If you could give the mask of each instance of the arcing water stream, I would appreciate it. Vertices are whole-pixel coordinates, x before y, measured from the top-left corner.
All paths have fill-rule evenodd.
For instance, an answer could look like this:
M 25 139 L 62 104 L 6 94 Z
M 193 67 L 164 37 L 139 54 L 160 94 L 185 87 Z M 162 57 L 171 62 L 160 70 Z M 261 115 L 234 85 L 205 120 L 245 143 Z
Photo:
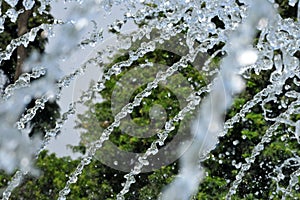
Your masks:
M 86 166 L 90 164 L 96 153 L 103 145 L 115 128 L 119 127 L 123 120 L 162 82 L 172 77 L 181 69 L 194 62 L 198 54 L 206 54 L 217 45 L 224 43 L 225 47 L 217 49 L 211 56 L 207 56 L 207 60 L 201 70 L 208 75 L 216 74 L 208 66 L 212 58 L 223 52 L 227 54 L 221 63 L 219 74 L 211 83 L 186 97 L 186 104 L 174 118 L 166 123 L 163 130 L 157 131 L 158 139 L 154 141 L 146 152 L 138 157 L 134 165 L 125 177 L 126 181 L 123 188 L 117 196 L 117 199 L 125 199 L 124 195 L 130 191 L 130 186 L 136 181 L 134 177 L 143 171 L 142 169 L 149 165 L 148 157 L 156 155 L 164 144 L 169 132 L 174 129 L 174 123 L 182 120 L 188 112 L 195 109 L 199 103 L 200 108 L 191 128 L 193 140 L 181 159 L 181 173 L 162 193 L 161 197 L 153 198 L 172 199 L 190 199 L 196 193 L 199 184 L 205 176 L 205 171 L 199 163 L 218 145 L 218 138 L 225 135 L 238 122 L 247 120 L 245 116 L 256 106 L 261 104 L 264 120 L 273 123 L 265 133 L 241 166 L 225 198 L 230 199 L 236 192 L 245 174 L 277 132 L 281 124 L 290 127 L 286 140 L 299 140 L 300 122 L 295 120 L 290 116 L 299 114 L 299 91 L 294 89 L 287 83 L 287 79 L 293 79 L 294 84 L 299 87 L 299 58 L 297 54 L 300 46 L 299 5 L 298 1 L 289 0 L 289 6 L 298 6 L 298 19 L 284 19 L 276 13 L 276 4 L 272 1 L 238 1 L 228 0 L 194 1 L 190 0 L 162 1 L 117 1 L 113 3 L 109 1 L 89 0 L 87 1 L 69 1 L 74 5 L 69 11 L 68 21 L 55 20 L 55 24 L 44 24 L 31 30 L 26 34 L 13 40 L 0 54 L 0 62 L 9 59 L 16 48 L 22 44 L 25 46 L 36 37 L 38 30 L 44 29 L 52 38 L 46 54 L 42 56 L 32 55 L 26 63 L 29 72 L 24 74 L 14 83 L 5 88 L 0 104 L 0 168 L 10 173 L 16 168 L 21 169 L 13 177 L 3 194 L 3 199 L 8 199 L 13 191 L 19 184 L 27 173 L 37 173 L 32 164 L 31 155 L 38 155 L 47 145 L 62 129 L 69 117 L 77 113 L 77 106 L 92 98 L 97 93 L 105 89 L 105 84 L 112 76 L 122 73 L 124 68 L 156 49 L 161 48 L 160 44 L 179 34 L 184 33 L 183 39 L 188 50 L 179 61 L 156 74 L 143 91 L 137 94 L 132 102 L 126 102 L 115 116 L 113 121 L 91 145 L 59 194 L 59 199 L 65 199 L 71 191 L 70 185 L 75 184 Z M 86 34 L 85 29 L 104 11 L 109 16 L 111 9 L 121 4 L 127 7 L 124 12 L 124 17 L 107 28 L 121 35 L 118 47 L 111 48 L 111 54 L 117 54 L 122 47 L 130 53 L 127 60 L 115 64 L 87 91 L 82 94 L 81 98 L 70 103 L 68 109 L 57 122 L 55 129 L 48 130 L 40 145 L 36 140 L 32 141 L 25 135 L 19 132 L 26 132 L 25 124 L 31 121 L 38 110 L 44 108 L 46 102 L 60 99 L 62 88 L 66 87 L 78 76 L 84 74 L 89 64 L 103 65 L 104 50 L 95 57 L 89 59 L 71 74 L 62 74 L 59 65 L 61 58 L 69 56 L 81 46 L 88 45 L 94 47 L 102 42 L 102 36 L 94 36 L 106 28 L 95 26 L 91 37 L 82 41 Z M 269 85 L 257 93 L 248 102 L 244 103 L 240 111 L 224 123 L 223 116 L 234 101 L 234 97 L 244 89 L 244 82 L 241 77 L 247 78 L 248 72 L 262 73 L 270 71 Z M 281 191 L 283 199 L 293 195 L 293 191 L 298 183 L 299 169 L 290 174 L 288 187 L 284 188 L 278 183 L 286 176 L 282 173 L 284 167 L 299 166 L 299 156 L 295 150 L 293 157 L 274 167 L 273 173 L 267 175 L 278 182 L 274 196 Z M 18 1 L 4 0 L 12 8 L 1 15 L 0 22 L 0 30 L 4 31 L 3 21 L 10 19 L 13 23 L 23 10 L 15 11 L 15 7 Z M 131 20 L 143 25 L 129 36 L 122 32 L 122 26 Z M 266 107 L 272 102 L 277 103 L 279 108 L 284 108 L 280 114 L 274 117 Z M 127 50 L 135 41 L 144 37 L 150 40 L 142 43 L 136 50 Z M 39 13 L 43 14 L 47 5 L 51 5 L 51 1 L 40 1 Z M 33 98 L 37 99 L 34 107 L 23 113 L 26 104 Z M 29 10 L 34 5 L 34 1 L 23 0 L 24 9 Z M 150 35 L 154 30 L 159 32 L 155 39 Z M 213 22 L 216 17 L 222 22 L 222 26 Z M 208 95 L 202 102 L 200 97 L 204 92 Z M 279 99 L 280 94 L 289 99 L 285 101 Z M 39 78 L 31 83 L 30 78 Z M 253 42 L 256 36 L 257 41 Z

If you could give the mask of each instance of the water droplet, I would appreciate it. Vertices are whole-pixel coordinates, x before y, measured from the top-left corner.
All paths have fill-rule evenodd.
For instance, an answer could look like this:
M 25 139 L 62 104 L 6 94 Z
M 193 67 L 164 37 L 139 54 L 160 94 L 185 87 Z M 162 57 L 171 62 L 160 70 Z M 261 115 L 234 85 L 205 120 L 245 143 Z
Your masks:
M 237 60 L 241 66 L 245 66 L 254 64 L 257 60 L 258 56 L 256 51 L 252 50 L 247 50 L 243 52 L 239 54 L 239 55 L 237 59 Z
M 233 140 L 233 145 L 235 145 L 236 147 L 236 145 L 240 143 L 238 142 L 240 141 L 236 140 L 234 142 Z
M 34 6 L 35 2 L 34 0 L 23 0 L 23 5 L 27 11 L 28 10 L 29 10 Z

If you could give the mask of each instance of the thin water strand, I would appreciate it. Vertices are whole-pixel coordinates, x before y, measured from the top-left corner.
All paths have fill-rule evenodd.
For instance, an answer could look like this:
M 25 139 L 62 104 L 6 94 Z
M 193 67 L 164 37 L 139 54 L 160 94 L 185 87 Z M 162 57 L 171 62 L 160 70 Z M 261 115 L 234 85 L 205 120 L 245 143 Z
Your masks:
M 219 79 L 213 87 L 210 96 L 203 103 L 196 119 L 192 127 L 192 133 L 196 136 L 196 140 L 183 156 L 181 160 L 181 178 L 176 178 L 166 189 L 163 193 L 161 198 L 166 200 L 171 199 L 188 199 L 196 192 L 198 185 L 204 176 L 204 170 L 199 166 L 197 158 L 199 154 L 204 154 L 204 152 L 208 152 L 214 148 L 218 141 L 217 135 L 222 127 L 222 116 L 233 100 L 232 99 L 232 94 L 237 94 L 243 89 L 241 80 L 239 80 L 237 74 L 240 67 L 245 64 L 239 62 L 239 57 L 244 53 L 248 53 L 249 46 L 251 41 L 254 36 L 255 32 L 252 28 L 255 26 L 262 17 L 266 17 L 271 18 L 272 15 L 268 15 L 266 15 L 265 10 L 269 10 L 273 15 L 271 6 L 265 2 L 253 1 L 251 4 L 249 16 L 236 32 L 231 37 L 231 38 L 227 44 L 228 56 L 224 58 L 221 68 Z M 224 105 L 220 105 L 218 99 L 225 99 Z M 240 84 L 232 84 L 233 80 L 238 81 Z M 251 61 L 253 65 L 256 61 L 255 59 Z M 223 87 L 222 84 L 226 84 Z
M 4 101 L 6 100 L 12 95 L 14 91 L 25 87 L 30 87 L 30 81 L 31 79 L 35 79 L 39 78 L 44 75 L 46 74 L 46 70 L 44 68 L 40 68 L 40 69 L 37 68 L 32 70 L 34 72 L 29 73 L 25 73 L 20 75 L 18 79 L 12 84 L 8 85 L 5 89 L 2 95 L 2 100 L 0 101 Z
M 174 123 L 184 119 L 185 115 L 196 108 L 196 107 L 200 102 L 201 100 L 200 95 L 204 93 L 209 93 L 210 91 L 211 84 L 208 84 L 208 86 L 204 87 L 190 95 L 187 99 L 188 104 L 175 116 L 165 124 L 164 130 L 159 130 L 156 135 L 160 138 L 152 142 L 150 146 L 143 155 L 139 157 L 131 172 L 125 175 L 124 177 L 126 180 L 122 189 L 117 196 L 117 200 L 121 200 L 125 199 L 124 195 L 129 192 L 130 187 L 135 181 L 134 176 L 138 175 L 141 171 L 142 167 L 146 165 L 147 162 L 145 162 L 149 156 L 154 155 L 158 153 L 157 144 L 160 146 L 164 145 L 164 141 L 167 139 L 168 135 L 171 131 L 175 129 L 175 127 Z
M 70 31 L 74 32 L 72 40 L 71 39 L 63 41 L 58 41 L 53 45 L 56 46 L 55 51 L 50 52 L 39 61 L 35 60 L 33 56 L 29 61 L 34 65 L 38 62 L 45 66 L 47 69 L 47 74 L 42 78 L 32 83 L 30 88 L 23 88 L 17 91 L 6 101 L 1 104 L 1 116 L 6 116 L 4 120 L 0 120 L 1 122 L 1 132 L 6 133 L 1 135 L 1 142 L 5 142 L 8 137 L 4 135 L 8 133 L 16 139 L 20 139 L 24 142 L 19 142 L 19 145 L 25 145 L 26 138 L 22 139 L 24 136 L 19 134 L 17 130 L 13 127 L 21 111 L 26 104 L 23 100 L 24 94 L 28 95 L 28 99 L 32 98 L 39 90 L 41 94 L 48 93 L 51 97 L 51 91 L 55 91 L 55 85 L 56 80 L 60 79 L 60 71 L 57 67 L 56 63 L 50 58 L 55 57 L 62 55 L 69 55 L 76 46 L 78 38 L 84 27 L 65 26 L 64 28 L 66 32 Z M 27 144 L 27 148 L 20 148 L 21 151 L 27 154 L 27 156 L 23 156 L 23 160 L 32 154 L 36 146 Z M 33 163 L 29 160 L 24 166 L 22 165 L 19 167 L 25 171 L 29 171 L 30 165 Z M 16 166 L 5 166 L 7 171 L 12 171 Z M 81 12 L 81 14 L 85 14 L 89 11 L 91 15 L 94 10 L 92 9 L 85 9 L 86 12 Z M 12 105 L 14 105 L 14 112 L 9 111 Z M 74 12 L 77 17 L 80 17 L 80 14 Z M 5 115 L 6 111 L 11 113 L 9 115 Z M 10 162 L 16 165 L 20 163 L 16 163 Z M 22 153 L 18 154 L 22 157 Z M 62 46 L 66 48 L 59 48 Z M 1 158 L 1 164 L 3 159 Z M 78 8 L 75 9 L 78 10 Z
M 30 42 L 34 41 L 39 30 L 44 30 L 50 32 L 51 32 L 52 26 L 54 25 L 50 24 L 41 24 L 40 26 L 33 28 L 27 33 L 15 39 L 11 40 L 10 44 L 6 47 L 5 51 L 1 52 L 0 53 L 0 64 L 1 64 L 3 60 L 7 60 L 11 57 L 13 52 L 18 46 L 23 45 L 24 45 L 26 48 L 29 43 Z
M 19 186 L 22 181 L 23 178 L 26 173 L 20 172 L 22 171 L 17 171 L 12 178 L 12 179 L 9 183 L 7 188 L 5 190 L 2 195 L 2 200 L 9 200 L 10 197 L 12 192 L 15 188 Z
M 271 141 L 271 137 L 275 134 L 274 133 L 278 128 L 283 121 L 276 121 L 275 123 L 270 126 L 262 138 L 260 142 L 256 145 L 252 151 L 251 156 L 246 158 L 246 163 L 242 164 L 241 170 L 240 170 L 236 176 L 236 178 L 233 182 L 226 196 L 226 199 L 231 199 L 231 196 L 235 194 L 237 189 L 243 178 L 245 174 L 250 168 L 252 163 L 254 163 L 256 156 L 258 156 L 262 150 L 263 150 L 265 145 Z M 295 107 L 299 105 L 299 101 L 294 101 L 285 112 L 281 113 L 279 119 L 282 118 L 289 118 L 289 116 L 295 112 Z M 298 100 L 300 99 L 300 93 L 297 94 L 299 95 Z
M 154 141 L 142 156 L 141 155 L 130 173 L 126 174 L 124 177 L 126 180 L 122 189 L 117 196 L 118 197 L 116 198 L 121 200 L 125 198 L 124 195 L 129 192 L 130 187 L 135 181 L 134 176 L 138 175 L 141 171 L 142 167 L 146 165 L 148 156 L 153 155 L 155 155 L 158 151 L 156 144 L 157 145 L 162 146 L 167 138 L 169 133 L 173 130 L 175 129 L 174 122 L 177 122 L 185 117 L 185 114 L 195 109 L 195 108 L 200 102 L 201 98 L 198 97 L 205 92 L 205 93 L 209 93 L 212 84 L 211 83 L 197 91 L 192 94 L 187 98 L 188 104 L 172 119 L 165 123 L 165 130 L 161 131 L 163 130 L 158 131 L 156 135 L 160 138 L 159 139 Z M 212 54 L 212 56 L 208 59 L 206 60 L 202 69 L 204 69 L 208 68 L 208 66 L 212 61 L 222 50 L 219 50 Z
M 43 139 L 42 144 L 39 148 L 35 154 L 37 159 L 40 153 L 44 150 L 49 143 L 52 138 L 56 137 L 59 132 L 62 128 L 64 123 L 68 120 L 69 115 L 75 114 L 76 108 L 76 102 L 72 102 L 69 107 L 69 110 L 62 114 L 62 117 L 56 122 L 56 126 L 53 129 L 46 131 L 45 136 Z M 78 75 L 82 75 L 85 71 L 88 65 L 94 62 L 99 64 L 99 59 L 92 58 L 84 63 L 80 68 L 76 70 L 72 73 L 63 77 L 57 84 L 58 88 L 56 95 L 56 100 L 60 100 L 61 91 L 63 87 L 68 87 L 71 81 L 75 79 Z M 20 131 L 25 128 L 25 124 L 31 120 L 35 116 L 37 109 L 43 109 L 45 104 L 50 98 L 45 95 L 44 97 L 37 99 L 34 106 L 26 111 L 26 114 L 23 115 L 17 123 L 17 127 Z M 15 188 L 19 186 L 23 178 L 28 172 L 17 171 L 8 185 L 4 191 L 2 195 L 8 200 L 12 192 Z M 12 95 L 11 91 L 6 94 L 10 96 Z M 19 89 L 19 87 L 14 88 L 12 85 L 13 90 Z
M 196 58 L 195 57 L 201 49 L 203 47 L 199 46 L 195 52 L 194 51 L 192 55 L 188 54 L 182 57 L 179 61 L 168 68 L 165 72 L 157 74 L 156 78 L 151 82 L 148 83 L 146 88 L 141 92 L 136 95 L 132 103 L 129 103 L 124 106 L 119 113 L 115 115 L 114 122 L 104 130 L 99 140 L 93 142 L 87 151 L 87 155 L 83 158 L 73 173 L 69 176 L 69 180 L 67 182 L 65 186 L 59 193 L 59 200 L 64 200 L 71 190 L 69 185 L 76 183 L 79 176 L 86 165 L 90 164 L 91 161 L 97 150 L 102 147 L 104 141 L 108 140 L 110 135 L 114 129 L 119 126 L 121 118 L 122 119 L 132 112 L 134 107 L 139 106 L 143 98 L 144 98 L 150 95 L 153 89 L 157 87 L 159 82 L 162 81 L 171 76 L 181 67 L 186 67 L 187 62 L 192 61 Z

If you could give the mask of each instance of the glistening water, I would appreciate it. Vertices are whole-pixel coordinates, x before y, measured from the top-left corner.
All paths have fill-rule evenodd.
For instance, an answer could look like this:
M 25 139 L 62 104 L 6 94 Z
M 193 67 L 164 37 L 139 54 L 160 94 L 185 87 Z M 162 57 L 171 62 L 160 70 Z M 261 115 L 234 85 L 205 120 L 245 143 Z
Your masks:
M 201 185 L 208 177 L 217 179 L 216 174 L 226 182 L 226 193 L 222 197 L 228 199 L 241 197 L 235 195 L 243 193 L 243 198 L 299 198 L 299 137 L 300 133 L 299 108 L 299 58 L 300 36 L 299 28 L 300 4 L 297 0 L 281 1 L 253 0 L 249 1 L 219 0 L 202 1 L 184 0 L 165 1 L 153 0 L 120 0 L 116 1 L 102 0 L 71 1 L 64 2 L 67 6 L 67 17 L 62 20 L 55 16 L 53 22 L 39 25 L 28 30 L 25 34 L 11 39 L 10 43 L 0 53 L 0 63 L 12 59 L 17 48 L 22 45 L 26 47 L 39 36 L 41 30 L 50 38 L 44 54 L 32 53 L 24 64 L 25 71 L 14 83 L 6 85 L 7 76 L 0 70 L 1 97 L 0 106 L 0 168 L 7 173 L 15 173 L 4 190 L 2 199 L 8 199 L 28 174 L 32 174 L 39 178 L 38 168 L 34 166 L 34 161 L 38 156 L 57 135 L 65 132 L 64 126 L 71 117 L 80 122 L 82 132 L 88 139 L 85 153 L 71 174 L 65 174 L 68 178 L 64 186 L 58 194 L 58 199 L 66 199 L 86 168 L 93 160 L 97 159 L 112 168 L 126 173 L 123 183 L 117 183 L 123 187 L 113 198 L 124 199 L 138 179 L 139 175 L 157 170 L 176 162 L 180 163 L 178 173 L 156 196 L 148 197 L 152 199 L 199 199 L 199 193 L 210 193 Z M 85 84 L 90 86 L 78 98 L 74 96 L 67 105 L 63 105 L 61 116 L 56 120 L 55 127 L 47 130 L 42 138 L 29 138 L 30 123 L 38 111 L 44 109 L 47 102 L 59 101 L 66 89 L 89 69 L 99 70 L 98 81 L 86 77 Z M 55 4 L 50 0 L 30 1 L 4 0 L 1 4 L 0 33 L 5 31 L 5 23 L 15 23 L 23 12 L 39 5 L 33 15 L 47 15 L 46 7 Z M 137 118 L 133 119 L 137 108 L 146 106 L 147 100 L 157 102 L 155 94 L 161 87 L 169 89 L 164 101 L 176 99 L 178 111 L 172 117 L 168 116 L 168 109 L 156 103 L 147 110 L 149 123 L 145 124 L 137 123 Z M 128 152 L 117 147 L 111 140 L 116 130 L 136 138 L 155 137 L 141 152 Z M 80 107 L 100 102 L 106 98 L 110 100 L 112 119 L 100 123 L 90 109 L 81 113 Z M 117 8 L 122 15 L 108 26 L 99 26 L 98 21 L 113 18 L 112 11 Z M 77 54 L 81 61 L 73 63 L 75 67 L 70 70 L 63 70 L 65 60 Z M 156 58 L 148 56 L 155 52 L 166 58 L 175 57 L 173 62 L 156 62 Z M 196 76 L 201 76 L 202 82 L 195 82 L 193 77 L 186 79 L 183 73 L 191 69 Z M 120 77 L 108 97 L 104 97 L 105 92 L 111 90 L 109 85 L 116 77 Z M 24 109 L 33 98 L 36 104 L 29 109 Z M 124 30 L 128 24 L 135 24 L 133 30 Z M 283 11 L 283 9 L 293 10 L 293 14 Z M 213 172 L 215 166 L 219 166 L 219 171 Z

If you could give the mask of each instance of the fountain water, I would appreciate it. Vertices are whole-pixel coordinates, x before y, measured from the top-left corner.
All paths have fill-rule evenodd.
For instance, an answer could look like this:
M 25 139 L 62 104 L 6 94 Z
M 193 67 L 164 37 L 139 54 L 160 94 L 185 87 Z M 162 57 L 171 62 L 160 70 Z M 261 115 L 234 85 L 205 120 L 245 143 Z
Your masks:
M 157 131 L 157 138 L 144 153 L 138 156 L 125 177 L 126 181 L 116 199 L 124 199 L 126 193 L 130 192 L 130 186 L 137 181 L 133 178 L 140 174 L 149 163 L 150 157 L 158 154 L 171 131 L 175 129 L 174 123 L 180 121 L 199 104 L 204 93 L 210 93 L 201 104 L 198 115 L 194 120 L 191 131 L 194 137 L 181 159 L 181 169 L 179 175 L 163 192 L 160 199 L 189 199 L 196 193 L 200 182 L 205 178 L 205 170 L 199 164 L 209 158 L 211 151 L 215 149 L 218 143 L 218 137 L 225 136 L 239 122 L 248 120 L 246 116 L 256 106 L 260 106 L 265 121 L 272 123 L 241 165 L 234 164 L 239 171 L 231 181 L 231 185 L 225 198 L 229 199 L 235 195 L 247 172 L 264 149 L 280 131 L 281 126 L 288 126 L 286 140 L 299 142 L 299 121 L 291 116 L 299 115 L 299 91 L 286 82 L 292 78 L 295 85 L 299 87 L 299 48 L 300 44 L 299 31 L 299 1 L 290 0 L 289 5 L 294 7 L 298 3 L 298 19 L 283 19 L 272 10 L 277 6 L 271 1 L 235 1 L 231 0 L 221 1 L 217 0 L 196 2 L 192 1 L 140 1 L 137 5 L 136 1 L 90 1 L 69 1 L 76 5 L 70 9 L 70 15 L 67 21 L 54 20 L 54 24 L 44 24 L 13 40 L 0 55 L 0 62 L 10 59 L 14 50 L 21 45 L 25 46 L 36 37 L 39 30 L 45 30 L 52 38 L 46 54 L 42 56 L 33 54 L 25 64 L 30 72 L 22 74 L 15 83 L 4 88 L 0 106 L 0 148 L 0 168 L 10 173 L 16 168 L 20 169 L 14 176 L 3 194 L 3 199 L 8 199 L 27 173 L 39 174 L 32 166 L 32 155 L 38 155 L 47 145 L 62 129 L 69 117 L 77 112 L 76 107 L 92 98 L 107 87 L 105 83 L 148 53 L 162 47 L 158 46 L 183 32 L 185 36 L 181 38 L 187 45 L 188 50 L 179 61 L 157 73 L 140 93 L 136 94 L 132 102 L 126 102 L 114 116 L 114 120 L 89 147 L 86 153 L 59 194 L 59 199 L 65 199 L 71 191 L 70 186 L 76 183 L 85 166 L 89 165 L 98 150 L 102 148 L 112 133 L 132 111 L 162 83 L 167 80 L 196 60 L 197 55 L 206 54 L 222 42 L 226 45 L 214 51 L 203 65 L 202 70 L 208 77 L 215 73 L 208 67 L 213 58 L 224 52 L 228 55 L 223 59 L 218 77 L 186 98 L 186 104 L 174 118 L 166 122 L 163 130 Z M 68 109 L 57 122 L 55 128 L 47 131 L 41 145 L 37 140 L 31 141 L 21 132 L 26 133 L 26 123 L 33 119 L 39 109 L 43 109 L 47 101 L 59 100 L 62 89 L 78 76 L 84 74 L 89 64 L 102 65 L 103 60 L 100 56 L 106 54 L 105 49 L 94 57 L 89 59 L 71 74 L 63 76 L 58 64 L 59 60 L 72 54 L 79 46 L 90 45 L 94 47 L 96 43 L 102 41 L 94 35 L 101 31 L 96 25 L 90 38 L 82 40 L 85 28 L 89 25 L 89 20 L 95 23 L 98 12 L 104 9 L 109 14 L 114 6 L 124 3 L 128 6 L 124 14 L 124 18 L 115 22 L 108 29 L 119 34 L 119 47 L 109 48 L 109 53 L 114 54 L 122 48 L 129 52 L 127 60 L 115 64 L 105 72 L 99 80 L 77 100 L 70 103 Z M 240 110 L 223 124 L 224 114 L 234 101 L 233 95 L 241 93 L 245 86 L 240 76 L 247 78 L 253 71 L 257 74 L 270 73 L 269 85 L 254 95 L 253 98 L 243 104 Z M 274 166 L 274 170 L 266 176 L 277 182 L 276 189 L 271 196 L 281 195 L 283 199 L 292 195 L 298 186 L 299 168 L 289 174 L 289 184 L 285 187 L 279 182 L 286 177 L 283 171 L 291 166 L 297 168 L 299 164 L 298 152 L 293 150 L 294 156 Z M 3 22 L 9 18 L 13 23 L 23 10 L 15 11 L 16 1 L 4 0 L 12 8 L 1 14 L 0 23 L 0 32 L 4 30 Z M 123 37 L 122 26 L 131 20 L 141 25 L 139 30 Z M 127 49 L 143 36 L 149 39 L 134 50 Z M 52 1 L 40 1 L 39 14 L 46 13 L 45 9 Z M 34 107 L 23 112 L 24 108 L 32 98 L 37 98 Z M 35 1 L 24 0 L 23 5 L 25 10 L 31 9 Z M 279 114 L 273 114 L 268 104 L 278 104 Z M 151 35 L 154 30 L 159 30 L 159 36 L 153 39 Z M 6 80 L 0 70 L 1 80 Z M 30 83 L 31 78 L 39 79 Z M 259 32 L 256 37 L 256 27 Z M 216 16 L 219 22 L 215 23 Z M 257 41 L 253 42 L 255 36 Z

